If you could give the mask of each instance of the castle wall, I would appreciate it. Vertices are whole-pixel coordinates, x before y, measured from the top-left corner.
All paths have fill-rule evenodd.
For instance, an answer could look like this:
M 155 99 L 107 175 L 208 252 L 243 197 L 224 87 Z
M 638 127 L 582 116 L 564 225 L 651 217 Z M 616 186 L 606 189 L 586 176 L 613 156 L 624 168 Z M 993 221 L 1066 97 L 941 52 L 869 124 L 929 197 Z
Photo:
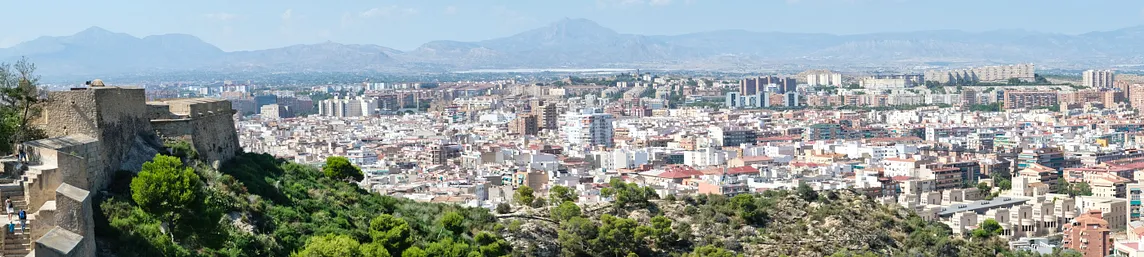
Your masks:
M 151 122 L 153 128 L 160 137 L 167 139 L 187 140 L 192 144 L 202 160 L 216 166 L 234 157 L 239 148 L 237 134 L 232 116 L 234 112 L 229 101 L 218 99 L 180 99 L 168 101 L 148 103 L 153 108 L 165 106 L 169 109 L 169 114 L 153 114 Z
M 216 167 L 233 158 L 239 149 L 237 133 L 232 117 L 229 115 L 214 115 L 197 119 L 190 124 L 194 129 L 191 135 L 193 139 L 193 143 L 201 158 Z
M 106 187 L 115 172 L 120 169 L 138 171 L 144 161 L 150 160 L 157 152 L 147 146 L 154 145 L 147 140 L 155 137 L 150 122 L 144 89 L 137 88 L 101 87 L 78 90 L 49 92 L 48 98 L 42 105 L 43 115 L 31 124 L 45 131 L 48 137 L 59 137 L 80 134 L 92 137 L 98 141 L 100 152 L 94 160 L 98 162 L 89 177 L 92 186 L 86 188 L 102 189 Z
M 73 252 L 81 254 L 73 256 L 94 256 L 95 250 L 94 235 L 94 211 L 90 192 L 67 184 L 63 184 L 57 189 L 55 222 L 58 227 L 82 235 L 81 242 Z

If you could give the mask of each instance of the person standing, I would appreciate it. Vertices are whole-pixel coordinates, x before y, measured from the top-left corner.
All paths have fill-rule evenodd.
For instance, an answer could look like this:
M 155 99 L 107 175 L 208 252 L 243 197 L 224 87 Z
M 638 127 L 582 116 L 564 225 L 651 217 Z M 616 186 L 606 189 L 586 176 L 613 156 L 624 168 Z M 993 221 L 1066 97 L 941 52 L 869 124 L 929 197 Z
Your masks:
M 14 205 L 11 200 L 10 197 L 6 197 L 5 203 L 6 211 L 7 211 L 8 220 L 12 221 L 12 216 L 14 212 Z
M 23 232 L 27 232 L 27 215 L 25 210 L 21 209 L 18 214 L 18 218 L 20 219 L 21 225 L 21 231 Z
M 26 162 L 26 152 L 25 148 L 22 144 L 18 144 L 17 146 L 18 150 L 18 161 L 22 163 L 22 162 Z

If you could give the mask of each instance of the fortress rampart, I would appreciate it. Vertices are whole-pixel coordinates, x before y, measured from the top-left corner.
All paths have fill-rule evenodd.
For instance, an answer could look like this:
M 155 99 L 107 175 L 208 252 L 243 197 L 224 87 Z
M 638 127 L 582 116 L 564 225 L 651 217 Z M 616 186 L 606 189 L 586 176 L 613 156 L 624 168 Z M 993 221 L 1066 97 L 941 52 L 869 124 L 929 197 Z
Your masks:
M 218 99 L 179 99 L 151 102 L 146 102 L 143 88 L 91 87 L 49 93 L 47 99 L 40 104 L 41 115 L 33 119 L 30 125 L 44 131 L 49 138 L 23 143 L 28 155 L 26 170 L 20 179 L 9 184 L 0 184 L 0 196 L 18 199 L 29 213 L 29 231 L 17 233 L 14 237 L 4 237 L 0 249 L 4 249 L 3 256 L 15 255 L 40 256 L 96 256 L 93 214 L 94 194 L 107 188 L 118 170 L 139 171 L 142 164 L 164 150 L 162 140 L 189 140 L 201 159 L 217 167 L 232 158 L 240 150 L 232 116 L 234 112 L 229 101 Z M 18 247 L 4 247 L 9 244 L 23 245 Z

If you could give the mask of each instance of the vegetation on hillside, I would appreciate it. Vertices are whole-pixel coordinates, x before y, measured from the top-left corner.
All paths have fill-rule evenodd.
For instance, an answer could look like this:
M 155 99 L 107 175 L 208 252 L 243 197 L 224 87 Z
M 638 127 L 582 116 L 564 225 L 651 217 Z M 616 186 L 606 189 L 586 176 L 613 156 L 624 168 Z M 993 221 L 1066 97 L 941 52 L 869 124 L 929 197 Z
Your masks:
M 990 227 L 965 235 L 956 235 L 944 224 L 924 220 L 897 206 L 885 205 L 848 190 L 817 192 L 804 185 L 793 191 L 777 190 L 727 197 L 719 195 L 673 196 L 661 200 L 654 189 L 614 180 L 600 193 L 612 202 L 605 204 L 580 204 L 573 188 L 554 186 L 545 196 L 523 187 L 517 193 L 518 207 L 498 206 L 499 218 L 486 210 L 446 204 L 420 203 L 367 192 L 346 181 L 343 172 L 325 172 L 319 168 L 286 162 L 267 155 L 243 153 L 216 171 L 196 161 L 161 155 L 145 165 L 139 175 L 121 171 L 110 191 L 98 199 L 97 234 L 100 249 L 118 256 L 578 256 L 948 256 L 1034 255 L 1012 252 Z
M 408 252 L 414 256 L 421 251 L 433 256 L 501 256 L 511 251 L 506 242 L 497 235 L 493 216 L 487 210 L 466 208 L 454 205 L 422 203 L 369 193 L 339 178 L 330 178 L 317 168 L 278 160 L 268 155 L 243 153 L 217 171 L 192 160 L 186 167 L 175 158 L 159 155 L 137 175 L 122 171 L 97 208 L 97 236 L 101 248 L 120 256 L 400 256 Z M 164 181 L 199 181 L 173 184 L 153 189 L 143 181 L 156 181 L 155 176 Z M 155 200 L 137 199 L 134 195 L 175 199 L 153 207 Z M 446 252 L 456 252 L 464 255 L 441 254 Z M 176 204 L 183 208 L 170 208 Z

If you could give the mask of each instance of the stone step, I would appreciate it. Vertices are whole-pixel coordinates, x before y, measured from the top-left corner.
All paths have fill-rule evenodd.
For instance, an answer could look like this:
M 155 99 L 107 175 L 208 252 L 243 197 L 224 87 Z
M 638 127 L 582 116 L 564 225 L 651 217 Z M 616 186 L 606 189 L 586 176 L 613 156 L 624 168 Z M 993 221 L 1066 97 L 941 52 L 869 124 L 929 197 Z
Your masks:
M 16 243 L 14 242 L 6 242 L 4 248 L 4 250 L 9 250 L 30 249 L 31 245 L 31 241 L 29 240 L 25 242 Z

